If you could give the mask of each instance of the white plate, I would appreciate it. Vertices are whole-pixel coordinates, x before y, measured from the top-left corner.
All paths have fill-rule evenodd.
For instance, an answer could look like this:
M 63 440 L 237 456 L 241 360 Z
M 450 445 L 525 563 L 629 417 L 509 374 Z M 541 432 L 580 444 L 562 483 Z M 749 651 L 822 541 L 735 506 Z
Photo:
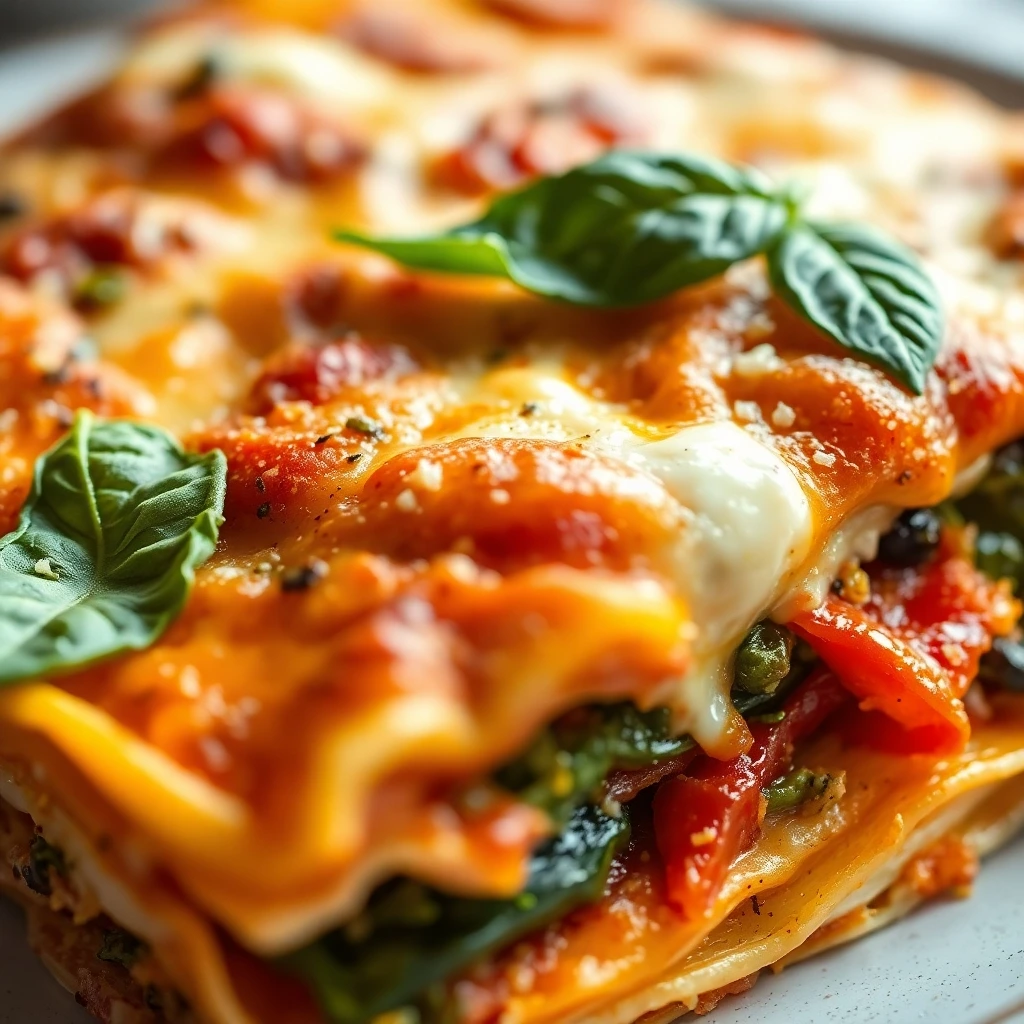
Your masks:
M 934 902 L 886 931 L 799 965 L 777 976 L 766 973 L 750 993 L 724 1001 L 706 1020 L 709 1024 L 890 1024 L 971 1024 L 1024 1023 L 1024 837 L 986 862 L 971 900 Z M 94 32 L 25 47 L 0 56 L 0 133 L 43 112 L 62 95 L 74 91 L 109 68 L 119 48 L 116 34 Z M 87 1024 L 91 1020 L 47 973 L 25 946 L 23 918 L 18 910 L 0 900 L 0 1024 Z

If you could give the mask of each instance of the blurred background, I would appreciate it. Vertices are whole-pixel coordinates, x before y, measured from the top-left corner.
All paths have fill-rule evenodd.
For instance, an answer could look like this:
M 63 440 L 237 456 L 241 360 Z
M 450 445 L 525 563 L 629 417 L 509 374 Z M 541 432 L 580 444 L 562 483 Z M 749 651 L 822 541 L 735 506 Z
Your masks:
M 907 49 L 929 52 L 964 64 L 965 77 L 973 77 L 976 83 L 996 98 L 1007 93 L 1005 78 L 1024 80 L 1024 0 L 699 0 L 703 5 L 762 21 L 808 25 L 858 47 L 907 60 Z M 161 4 L 162 0 L 0 0 L 0 49 L 30 37 L 139 15 Z M 918 54 L 912 61 L 928 67 L 929 57 Z

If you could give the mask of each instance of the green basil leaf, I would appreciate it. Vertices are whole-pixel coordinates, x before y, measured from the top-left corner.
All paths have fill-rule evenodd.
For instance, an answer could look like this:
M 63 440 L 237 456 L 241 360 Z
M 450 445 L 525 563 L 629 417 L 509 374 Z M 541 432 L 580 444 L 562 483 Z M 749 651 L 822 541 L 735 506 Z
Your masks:
M 377 239 L 349 231 L 338 232 L 336 238 L 379 251 L 410 267 L 440 272 L 507 277 L 532 293 L 581 305 L 607 307 L 638 305 L 659 299 L 681 288 L 717 276 L 733 264 L 764 251 L 792 218 L 793 199 L 775 192 L 758 173 L 719 161 L 697 157 L 615 152 L 557 177 L 544 178 L 496 200 L 482 219 L 429 238 Z
M 0 540 L 0 684 L 71 670 L 124 651 L 144 649 L 154 642 L 180 612 L 194 580 L 194 569 L 213 553 L 221 520 L 226 486 L 226 461 L 220 451 L 198 456 L 184 452 L 174 439 L 157 428 L 124 421 L 99 422 L 83 411 L 66 437 L 37 461 L 33 485 L 15 530 Z
M 943 338 L 943 319 L 935 286 L 913 252 L 869 227 L 850 225 L 798 225 L 790 227 L 769 254 L 769 268 L 774 288 L 781 298 L 826 334 L 864 360 L 883 368 L 920 395 Z
M 436 1012 L 444 998 L 442 983 L 474 962 L 602 895 L 613 857 L 630 836 L 628 817 L 611 818 L 595 806 L 584 806 L 575 811 L 563 832 L 540 847 L 532 856 L 526 891 L 509 900 L 471 899 L 449 896 L 410 880 L 399 879 L 378 890 L 364 912 L 348 926 L 283 959 L 282 966 L 305 979 L 317 995 L 327 1020 L 335 1024 L 360 1024 L 388 1011 L 417 1003 L 427 1020 L 445 1016 Z

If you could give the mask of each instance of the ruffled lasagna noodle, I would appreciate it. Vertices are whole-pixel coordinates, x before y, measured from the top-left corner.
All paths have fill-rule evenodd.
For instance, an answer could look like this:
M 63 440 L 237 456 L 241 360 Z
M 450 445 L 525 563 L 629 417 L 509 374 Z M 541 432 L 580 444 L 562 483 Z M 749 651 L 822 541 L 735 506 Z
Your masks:
M 1003 692 L 970 719 L 962 701 L 992 636 L 1010 633 L 1019 610 L 1006 585 L 991 584 L 977 608 L 958 605 L 909 635 L 892 617 L 910 598 L 864 607 L 921 689 L 895 709 L 880 684 L 846 670 L 866 649 L 842 649 L 830 587 L 846 568 L 869 559 L 902 510 L 933 506 L 979 482 L 992 452 L 1024 433 L 1024 309 L 1021 305 L 1020 125 L 959 87 L 839 53 L 800 36 L 720 22 L 690 10 L 613 0 L 546 5 L 524 0 L 389 2 L 239 0 L 201 5 L 146 27 L 112 80 L 10 142 L 0 164 L 0 527 L 11 529 L 28 489 L 34 460 L 64 433 L 73 409 L 161 423 L 196 450 L 223 449 L 229 465 L 226 525 L 181 617 L 152 648 L 66 676 L 0 690 L 0 784 L 14 865 L 24 865 L 26 814 L 66 859 L 62 887 L 32 897 L 84 922 L 100 914 L 146 943 L 158 968 L 88 1002 L 101 1017 L 120 1001 L 140 1014 L 232 1024 L 322 1021 L 312 993 L 278 961 L 357 917 L 377 886 L 402 875 L 463 898 L 513 898 L 525 885 L 531 853 L 555 829 L 547 815 L 493 780 L 551 722 L 579 707 L 623 702 L 670 710 L 673 728 L 725 763 L 744 752 L 752 733 L 730 701 L 731 658 L 751 626 L 768 616 L 793 627 L 856 695 L 842 717 L 886 714 L 934 743 L 882 753 L 831 725 L 798 744 L 794 761 L 839 780 L 809 814 L 768 815 L 703 918 L 681 916 L 666 896 L 660 856 L 642 805 L 602 897 L 453 980 L 465 1020 L 627 1022 L 651 1011 L 705 1008 L 765 967 L 870 930 L 921 899 L 908 874 L 941 843 L 958 844 L 965 864 L 1006 837 L 1024 802 L 1024 706 Z M 334 224 L 409 234 L 466 219 L 492 194 L 589 159 L 611 147 L 709 152 L 807 182 L 815 215 L 873 221 L 918 248 L 939 286 L 950 325 L 922 397 L 837 349 L 774 298 L 758 261 L 641 310 L 596 313 L 543 302 L 502 283 L 416 275 L 328 238 Z M 162 1002 L 140 1002 L 138 985 L 157 986 Z M 937 891 L 970 879 L 947 871 Z M 58 972 L 82 992 L 80 968 Z

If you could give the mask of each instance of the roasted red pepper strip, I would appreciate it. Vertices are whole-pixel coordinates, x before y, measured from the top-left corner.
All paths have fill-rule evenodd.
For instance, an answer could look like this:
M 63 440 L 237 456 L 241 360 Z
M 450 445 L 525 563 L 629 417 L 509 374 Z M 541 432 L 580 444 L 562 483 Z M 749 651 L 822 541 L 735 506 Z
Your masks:
M 639 769 L 624 769 L 612 771 L 605 782 L 605 794 L 608 798 L 624 803 L 631 801 L 642 791 L 660 782 L 669 775 L 683 773 L 701 752 L 696 748 Z
M 688 775 L 679 775 L 662 783 L 654 797 L 654 816 L 657 845 L 665 866 L 668 899 L 690 919 L 708 915 L 736 856 L 751 843 L 759 826 L 761 790 L 789 769 L 793 743 L 814 731 L 829 715 L 849 699 L 847 693 L 832 673 L 821 667 L 784 704 L 785 717 L 777 724 L 752 723 L 753 744 L 749 752 L 727 763 L 704 755 L 694 761 Z
M 903 728 L 903 733 L 884 725 L 873 739 L 890 748 L 944 752 L 959 750 L 969 737 L 970 725 L 961 698 L 976 675 L 981 655 L 990 648 L 992 637 L 1010 631 L 1020 611 L 1006 584 L 991 581 L 955 550 L 952 538 L 948 537 L 933 561 L 924 567 L 896 570 L 872 567 L 872 597 L 860 608 L 832 593 L 820 608 L 799 615 L 787 625 L 806 639 L 850 691 L 860 699 L 862 711 L 879 711 Z

